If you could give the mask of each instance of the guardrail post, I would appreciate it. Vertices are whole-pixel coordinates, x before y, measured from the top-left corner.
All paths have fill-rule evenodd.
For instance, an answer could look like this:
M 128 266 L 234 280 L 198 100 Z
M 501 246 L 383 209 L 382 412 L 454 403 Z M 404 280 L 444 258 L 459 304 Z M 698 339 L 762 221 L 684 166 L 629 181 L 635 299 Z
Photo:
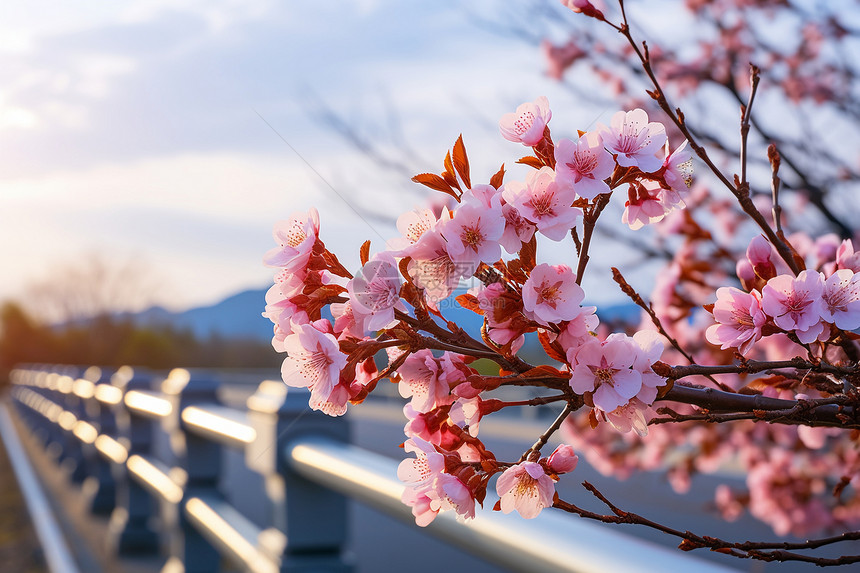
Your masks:
M 287 446 L 291 440 L 307 434 L 323 435 L 345 442 L 349 441 L 349 427 L 346 418 L 332 418 L 320 412 L 310 410 L 308 404 L 309 392 L 304 389 L 286 387 L 281 381 L 264 381 L 247 401 L 249 421 L 256 431 L 257 439 L 245 449 L 247 466 L 266 477 L 266 491 L 271 501 L 273 525 L 286 535 L 286 547 L 268 547 L 271 552 L 281 551 L 281 572 L 327 571 L 332 572 L 350 572 L 353 568 L 343 559 L 342 550 L 347 534 L 347 504 L 345 498 L 291 471 L 285 459 Z
M 154 502 L 150 495 L 135 481 L 129 478 L 127 468 L 124 464 L 115 464 L 113 468 L 117 489 L 116 506 L 111 515 L 109 526 L 108 548 L 114 553 L 122 555 L 154 552 L 158 549 L 159 541 L 158 534 L 149 523 L 154 515 Z M 121 401 L 113 407 L 117 429 L 118 441 L 127 449 L 128 455 L 148 455 L 150 451 L 154 424 L 152 420 L 131 415 L 124 403 Z M 148 391 L 153 389 L 153 377 L 151 373 L 123 366 L 112 378 L 113 384 L 124 394 L 131 390 L 144 390 Z
M 83 483 L 90 474 L 88 464 L 89 455 L 87 449 L 73 433 L 72 428 L 63 427 L 67 448 L 69 453 L 66 459 L 66 466 L 71 468 L 70 480 L 75 483 Z M 83 380 L 92 384 L 100 375 L 100 370 L 89 367 L 80 376 L 73 379 L 72 383 L 61 390 L 64 394 L 64 401 L 61 405 L 79 420 L 87 420 L 87 414 L 84 400 L 74 390 L 75 385 L 82 386 L 78 381 Z
M 112 474 L 111 464 L 101 456 L 94 445 L 86 444 L 84 450 L 89 468 L 89 475 L 84 481 L 83 490 L 88 499 L 88 508 L 91 513 L 101 515 L 109 515 L 113 510 L 116 504 L 116 484 Z M 100 385 L 111 385 L 112 373 L 103 369 L 93 367 L 90 379 L 93 383 L 90 395 L 83 398 L 84 406 L 89 421 L 102 435 L 116 436 L 116 425 L 112 409 L 101 403 L 96 397 Z
M 194 404 L 217 403 L 216 392 L 219 382 L 213 377 L 201 372 L 190 372 L 184 369 L 173 369 L 162 385 L 162 391 L 173 406 L 171 414 L 162 420 L 162 426 L 170 441 L 171 449 L 184 476 L 184 497 L 178 504 L 174 504 L 170 514 L 165 517 L 171 525 L 181 531 L 181 535 L 171 537 L 170 544 L 171 561 L 181 561 L 185 573 L 207 573 L 218 570 L 221 558 L 218 552 L 186 518 L 183 508 L 189 498 L 217 491 L 221 460 L 220 446 L 212 442 L 183 431 L 181 417 L 183 408 Z

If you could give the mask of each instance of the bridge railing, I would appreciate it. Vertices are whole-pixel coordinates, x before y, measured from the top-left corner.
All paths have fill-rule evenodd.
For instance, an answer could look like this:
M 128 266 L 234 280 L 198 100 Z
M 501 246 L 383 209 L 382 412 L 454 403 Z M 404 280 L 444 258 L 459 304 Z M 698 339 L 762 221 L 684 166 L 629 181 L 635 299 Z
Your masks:
M 332 418 L 307 409 L 308 391 L 290 388 L 278 381 L 262 381 L 242 411 L 219 403 L 217 392 L 220 381 L 207 372 L 177 369 L 165 377 L 126 367 L 113 371 L 30 365 L 11 372 L 12 397 L 21 418 L 50 455 L 68 469 L 71 481 L 83 483 L 91 512 L 110 515 L 108 547 L 119 555 L 162 551 L 168 556 L 163 572 L 218 572 L 223 557 L 246 572 L 308 571 L 350 572 L 353 568 L 343 551 L 347 541 L 347 496 L 411 524 L 411 510 L 399 501 L 403 486 L 395 479 L 397 462 L 349 444 L 348 418 Z M 425 531 L 512 571 L 554 571 L 564 572 L 693 570 L 706 573 L 731 570 L 561 514 L 528 521 L 496 512 L 484 511 L 467 524 L 443 512 Z M 241 453 L 248 468 L 260 475 L 269 516 L 250 515 L 231 501 L 221 487 L 225 449 Z

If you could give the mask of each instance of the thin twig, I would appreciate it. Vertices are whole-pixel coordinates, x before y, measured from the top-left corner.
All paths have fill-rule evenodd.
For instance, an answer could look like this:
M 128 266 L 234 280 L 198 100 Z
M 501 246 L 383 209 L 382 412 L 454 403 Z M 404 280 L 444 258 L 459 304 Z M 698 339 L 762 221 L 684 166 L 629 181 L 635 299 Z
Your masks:
M 577 409 L 582 406 L 582 402 L 575 406 L 572 402 L 568 401 L 565 406 L 564 410 L 560 413 L 556 419 L 552 424 L 538 439 L 531 447 L 530 449 L 523 453 L 519 461 L 524 462 L 531 452 L 539 452 L 543 446 L 547 443 L 551 436 L 557 431 L 568 416 Z
M 619 0 L 621 8 L 623 23 L 618 29 L 621 34 L 625 37 L 639 59 L 645 72 L 655 89 L 649 93 L 659 106 L 669 117 L 687 139 L 691 148 L 736 198 L 743 211 L 762 229 L 768 239 L 795 275 L 801 272 L 789 247 L 773 230 L 755 206 L 751 199 L 748 184 L 734 183 L 728 179 L 709 157 L 706 150 L 698 143 L 688 128 L 680 108 L 673 109 L 669 103 L 657 78 L 651 66 L 650 57 L 648 53 L 647 44 L 643 43 L 642 49 L 633 38 L 627 20 L 623 0 Z
M 753 102 L 756 94 L 760 78 L 759 73 L 759 68 L 750 63 L 750 75 L 751 89 L 747 104 L 741 106 L 741 124 L 740 128 L 741 136 L 740 156 L 741 176 L 741 185 L 747 185 L 747 143 Z
M 601 514 L 581 508 L 574 504 L 560 499 L 555 500 L 553 507 L 590 519 L 606 523 L 641 525 L 667 534 L 682 540 L 679 548 L 686 550 L 705 548 L 741 558 L 749 558 L 766 561 L 798 561 L 812 563 L 821 566 L 834 566 L 860 562 L 860 555 L 851 555 L 834 558 L 813 557 L 787 550 L 813 549 L 838 542 L 860 539 L 860 531 L 847 532 L 842 535 L 804 542 L 786 543 L 731 542 L 714 537 L 697 535 L 688 530 L 683 531 L 666 526 L 633 512 L 624 510 L 615 505 L 593 485 L 586 481 L 582 485 L 599 500 L 609 508 L 612 514 Z

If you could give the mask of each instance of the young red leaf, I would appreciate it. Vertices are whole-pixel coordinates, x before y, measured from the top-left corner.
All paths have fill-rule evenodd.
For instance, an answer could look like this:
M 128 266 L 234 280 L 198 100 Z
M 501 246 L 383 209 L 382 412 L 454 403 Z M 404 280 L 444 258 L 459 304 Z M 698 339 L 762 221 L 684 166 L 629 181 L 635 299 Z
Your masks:
M 524 164 L 532 167 L 536 169 L 541 169 L 544 165 L 542 161 L 536 157 L 532 156 L 524 156 L 515 162 L 519 164 Z
M 504 163 L 503 163 L 500 168 L 498 172 L 493 175 L 490 180 L 490 185 L 494 187 L 495 189 L 499 189 L 502 185 L 505 172 Z
M 453 163 L 458 175 L 465 184 L 467 188 L 471 188 L 470 173 L 469 163 L 465 148 L 461 134 L 455 142 L 453 150 Z
M 558 346 L 550 342 L 547 332 L 541 330 L 538 334 L 539 340 L 547 355 L 554 360 L 561 362 L 565 362 L 566 358 L 556 346 Z
M 445 180 L 453 187 L 455 187 L 462 192 L 462 190 L 457 180 L 455 171 L 450 152 L 449 151 L 446 155 L 444 162 L 444 166 L 445 170 L 442 175 Z
M 455 299 L 458 303 L 462 307 L 482 315 L 485 314 L 483 310 L 480 306 L 477 298 L 473 295 L 466 293 L 464 294 L 458 295 Z
M 360 256 L 361 264 L 364 265 L 368 263 L 371 241 L 367 239 L 362 245 L 360 249 Z
M 454 193 L 451 187 L 443 178 L 438 175 L 430 173 L 424 173 L 416 175 L 412 179 L 412 181 L 426 186 L 432 189 L 448 193 L 453 195 Z
M 524 270 L 529 273 L 536 267 L 536 235 L 533 235 L 531 239 L 522 246 L 519 253 L 519 258 Z

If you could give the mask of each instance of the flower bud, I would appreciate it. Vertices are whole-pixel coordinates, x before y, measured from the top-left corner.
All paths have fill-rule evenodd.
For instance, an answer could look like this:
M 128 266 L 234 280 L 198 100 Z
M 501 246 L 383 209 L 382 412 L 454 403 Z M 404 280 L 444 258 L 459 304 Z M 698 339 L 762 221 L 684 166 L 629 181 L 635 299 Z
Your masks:
M 776 275 L 776 269 L 771 260 L 772 249 L 770 244 L 765 237 L 761 235 L 757 235 L 751 241 L 746 253 L 748 259 L 752 265 L 755 273 L 764 280 L 768 280 Z
M 558 446 L 548 459 L 547 464 L 548 468 L 557 474 L 567 473 L 574 470 L 578 462 L 578 457 L 574 452 L 573 447 L 568 445 L 563 444 Z

